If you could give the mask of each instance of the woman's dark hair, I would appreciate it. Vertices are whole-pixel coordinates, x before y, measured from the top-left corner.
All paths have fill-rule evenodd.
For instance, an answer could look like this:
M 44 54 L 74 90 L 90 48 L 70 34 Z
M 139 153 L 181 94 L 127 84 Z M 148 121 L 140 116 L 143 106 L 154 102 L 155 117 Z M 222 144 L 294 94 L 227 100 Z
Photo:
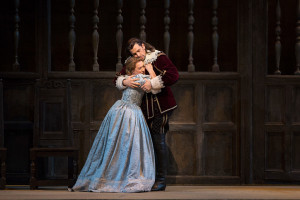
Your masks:
M 136 68 L 136 64 L 141 61 L 144 61 L 140 58 L 138 58 L 131 56 L 131 57 L 127 59 L 125 64 L 126 66 L 126 74 L 128 75 L 132 75 L 132 73 L 135 69 Z
M 151 50 L 149 51 L 153 52 L 155 51 L 155 47 L 148 43 L 140 39 L 136 38 L 130 38 L 127 43 L 126 53 L 128 57 L 129 56 L 131 55 L 130 51 L 134 46 L 135 44 L 139 44 L 137 45 L 142 46 L 143 43 L 145 45 L 145 49 L 147 50 Z

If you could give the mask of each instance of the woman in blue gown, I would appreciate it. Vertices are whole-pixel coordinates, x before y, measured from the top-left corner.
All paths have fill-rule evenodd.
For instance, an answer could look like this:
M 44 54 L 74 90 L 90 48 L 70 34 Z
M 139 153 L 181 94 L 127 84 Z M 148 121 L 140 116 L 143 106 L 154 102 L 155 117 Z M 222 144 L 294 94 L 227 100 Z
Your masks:
M 95 138 L 85 164 L 82 169 L 76 183 L 71 190 L 76 191 L 109 192 L 139 192 L 150 191 L 155 179 L 155 162 L 153 146 L 149 129 L 139 105 L 140 106 L 144 92 L 140 87 L 134 88 L 127 87 L 123 92 L 122 99 L 115 102 L 106 115 Z M 145 83 L 145 79 L 150 79 L 150 75 L 144 75 L 145 71 L 144 63 L 140 60 L 132 57 L 126 61 L 126 69 L 131 78 L 136 79 L 136 82 L 141 86 Z

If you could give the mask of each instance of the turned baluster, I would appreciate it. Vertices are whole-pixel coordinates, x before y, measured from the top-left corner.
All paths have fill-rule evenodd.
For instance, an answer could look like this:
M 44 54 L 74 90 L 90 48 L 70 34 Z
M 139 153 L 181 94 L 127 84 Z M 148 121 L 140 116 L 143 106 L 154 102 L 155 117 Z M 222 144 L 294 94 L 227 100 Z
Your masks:
M 195 71 L 195 67 L 193 63 L 193 47 L 194 39 L 193 26 L 195 19 L 194 21 L 193 10 L 194 4 L 194 0 L 189 0 L 189 13 L 188 22 L 189 26 L 188 30 L 189 30 L 187 38 L 188 43 L 189 55 L 188 61 L 189 59 L 188 70 L 189 72 L 193 72 Z
M 170 37 L 169 29 L 170 19 L 169 14 L 170 0 L 165 0 L 164 3 L 165 13 L 164 22 L 165 26 L 164 39 L 164 49 L 167 56 L 169 53 Z
M 218 0 L 213 0 L 213 16 L 212 21 L 213 31 L 212 35 L 213 53 L 213 62 L 212 71 L 214 72 L 218 72 L 220 71 L 219 66 L 217 61 L 218 59 L 217 55 L 218 45 L 219 38 L 218 31 L 218 20 L 217 16 Z
M 296 62 L 296 71 L 293 73 L 296 75 L 300 75 L 300 68 L 299 70 L 300 66 L 300 0 L 298 0 L 297 3 L 297 15 L 296 32 L 296 42 L 295 46 Z
M 123 34 L 122 27 L 123 19 L 122 12 L 123 0 L 118 0 L 117 3 L 118 10 L 117 23 L 117 30 L 116 34 L 117 50 L 118 54 L 117 59 L 116 70 L 117 72 L 121 71 L 122 67 L 121 58 L 122 60 L 121 52 L 122 52 Z
M 279 0 L 277 0 L 276 5 L 276 25 L 275 32 L 276 36 L 275 47 L 275 55 L 276 65 L 276 69 L 274 73 L 275 74 L 280 75 L 281 73 L 280 68 L 279 70 L 280 65 L 281 53 L 281 37 L 280 39 L 281 29 L 280 23 L 281 15 L 281 11 L 280 4 Z
M 97 57 L 98 53 L 99 40 L 98 25 L 99 21 L 98 12 L 99 0 L 94 0 L 93 23 L 92 44 L 93 42 L 93 55 L 94 53 L 93 60 L 93 71 L 99 71 L 98 56 Z
M 69 39 L 69 52 L 70 56 L 69 67 L 69 71 L 75 71 L 74 53 L 74 50 L 76 37 L 74 29 L 75 27 L 75 21 L 76 21 L 74 13 L 75 1 L 76 0 L 70 0 L 71 13 L 70 16 L 69 20 L 70 24 Z
M 146 2 L 146 0 L 140 0 L 141 13 L 140 20 L 140 25 L 141 23 L 140 30 L 140 39 L 144 40 L 145 42 L 146 40 L 146 38 L 145 25 L 147 21 L 145 14 Z
M 20 20 L 19 13 L 19 8 L 20 2 L 19 0 L 15 0 L 15 18 L 14 23 L 15 21 L 14 36 L 14 53 L 15 53 L 14 57 L 15 57 L 13 65 L 13 70 L 16 71 L 20 71 L 19 57 L 18 58 L 19 42 L 20 38 L 19 33 L 19 24 Z

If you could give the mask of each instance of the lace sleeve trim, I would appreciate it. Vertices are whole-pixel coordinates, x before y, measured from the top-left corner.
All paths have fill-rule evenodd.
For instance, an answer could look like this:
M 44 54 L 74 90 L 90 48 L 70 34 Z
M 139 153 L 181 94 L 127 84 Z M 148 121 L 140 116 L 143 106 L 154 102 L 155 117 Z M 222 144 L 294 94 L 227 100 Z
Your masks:
M 123 80 L 126 79 L 126 76 L 119 76 L 116 81 L 116 87 L 120 90 L 126 89 L 127 87 L 123 85 Z
M 160 75 L 158 76 L 157 76 L 154 78 L 150 80 L 152 88 L 156 90 L 159 89 L 166 87 L 164 85 L 163 79 L 162 81 L 162 76 Z

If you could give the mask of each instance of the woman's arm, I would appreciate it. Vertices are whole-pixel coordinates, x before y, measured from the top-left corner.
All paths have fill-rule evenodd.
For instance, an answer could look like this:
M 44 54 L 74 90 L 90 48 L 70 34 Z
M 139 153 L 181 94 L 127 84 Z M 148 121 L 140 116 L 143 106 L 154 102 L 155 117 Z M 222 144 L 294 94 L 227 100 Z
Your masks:
M 154 70 L 153 71 L 153 66 L 150 62 L 149 64 L 146 64 L 145 67 L 149 74 L 151 78 L 152 79 L 156 77 L 156 74 Z
M 159 75 L 157 76 L 154 70 L 153 71 L 153 66 L 150 62 L 150 64 L 145 65 L 146 69 L 150 75 L 151 79 L 150 81 L 151 85 L 151 89 L 154 90 L 152 89 L 159 91 L 160 93 L 160 89 L 164 87 L 162 77 L 163 76 Z
M 146 81 L 145 84 L 141 87 L 144 89 L 145 87 L 146 91 L 145 89 L 146 92 L 151 92 L 152 94 L 156 94 L 160 92 L 161 92 L 161 88 L 165 87 L 163 85 L 163 83 L 161 77 L 161 75 L 157 76 L 153 68 L 152 64 L 147 64 L 145 67 L 149 74 L 148 77 L 149 78 L 144 80 Z
M 153 66 L 150 62 L 149 64 L 146 64 L 145 67 L 148 72 L 150 76 L 150 81 L 148 80 L 146 80 L 146 83 L 141 87 L 147 92 L 153 92 L 151 93 L 156 94 L 160 92 L 161 92 L 161 88 L 165 87 L 163 85 L 163 84 L 161 75 L 157 76 L 154 70 L 153 71 Z

